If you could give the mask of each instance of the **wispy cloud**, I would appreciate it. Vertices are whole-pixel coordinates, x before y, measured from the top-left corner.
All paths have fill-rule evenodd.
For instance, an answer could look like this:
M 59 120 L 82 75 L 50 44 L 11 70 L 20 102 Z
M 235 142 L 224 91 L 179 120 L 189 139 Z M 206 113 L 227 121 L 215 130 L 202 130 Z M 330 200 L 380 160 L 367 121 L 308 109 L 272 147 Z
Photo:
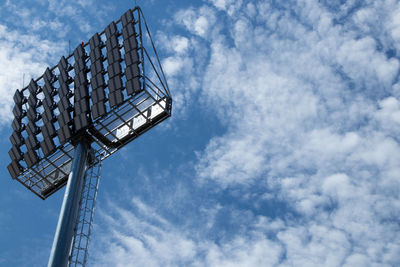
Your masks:
M 89 38 L 94 32 L 92 24 L 98 25 L 103 21 L 103 17 L 105 10 L 111 11 L 113 7 L 107 7 L 94 1 L 35 1 L 26 3 L 11 1 L 7 1 L 2 7 L 0 14 L 2 18 L 0 25 L 0 67 L 4 70 L 0 76 L 0 123 L 9 122 L 11 116 L 12 96 L 17 88 L 23 87 L 23 76 L 25 76 L 25 85 L 28 83 L 29 79 L 38 77 L 44 73 L 46 67 L 55 65 L 61 56 L 68 53 L 68 40 L 67 35 L 72 42 L 71 50 L 75 48 L 76 43 L 75 39 L 79 36 L 85 35 Z M 92 14 L 91 20 L 88 20 L 87 12 Z M 79 37 L 79 42 L 83 37 Z
M 277 263 L 282 251 L 279 245 L 268 240 L 261 231 L 256 231 L 245 237 L 238 236 L 229 241 L 222 241 L 218 244 L 204 238 L 201 234 L 185 229 L 179 228 L 160 216 L 150 207 L 137 199 L 132 200 L 130 207 L 134 212 L 119 208 L 115 203 L 111 203 L 106 212 L 101 211 L 100 217 L 105 221 L 108 228 L 104 230 L 112 234 L 98 235 L 92 251 L 104 251 L 105 253 L 95 253 L 91 258 L 91 266 L 131 266 L 135 265 L 146 266 L 242 266 L 269 265 Z
M 12 30 L 6 26 L 0 24 L 0 68 L 3 70 L 0 75 L 0 123 L 9 122 L 12 116 L 11 109 L 13 104 L 12 97 L 17 89 L 23 87 L 24 75 L 25 77 L 25 87 L 31 78 L 35 78 L 43 74 L 50 61 L 56 62 L 56 58 L 64 53 L 66 44 L 63 42 L 55 42 L 40 38 L 38 35 L 21 33 L 20 31 Z
M 211 5 L 179 11 L 174 21 L 188 32 L 171 38 L 188 40 L 189 48 L 171 52 L 166 60 L 171 79 L 183 78 L 175 94 L 184 99 L 186 106 L 196 102 L 199 95 L 205 108 L 217 116 L 226 132 L 212 138 L 203 151 L 199 151 L 194 174 L 200 188 L 208 184 L 217 185 L 216 191 L 225 194 L 237 202 L 249 201 L 247 210 L 234 205 L 230 209 L 214 200 L 223 207 L 208 214 L 213 220 L 209 225 L 219 225 L 219 230 L 227 226 L 217 219 L 224 215 L 228 224 L 237 219 L 239 227 L 225 233 L 230 237 L 219 242 L 207 235 L 205 228 L 177 227 L 167 222 L 154 222 L 154 216 L 137 218 L 145 211 L 130 212 L 118 209 L 116 217 L 135 223 L 135 228 L 123 233 L 116 229 L 124 228 L 117 219 L 106 223 L 115 234 L 106 237 L 103 244 L 112 243 L 103 260 L 118 258 L 122 265 L 135 261 L 151 266 L 255 266 L 259 265 L 314 266 L 396 265 L 400 262 L 399 225 L 399 193 L 400 148 L 397 136 L 399 127 L 399 26 L 394 18 L 400 16 L 400 4 L 392 1 L 360 4 L 357 0 L 342 4 L 325 1 L 258 1 L 209 1 Z M 281 202 L 282 211 L 269 216 L 265 210 L 260 216 L 254 209 L 268 209 L 268 203 Z M 193 64 L 197 57 L 193 40 L 200 44 L 207 64 Z M 184 79 L 190 72 L 200 84 L 198 93 L 188 90 L 191 79 Z M 179 256 L 169 249 L 178 250 L 177 244 L 186 244 L 188 251 Z M 254 188 L 265 191 L 263 198 L 253 193 Z

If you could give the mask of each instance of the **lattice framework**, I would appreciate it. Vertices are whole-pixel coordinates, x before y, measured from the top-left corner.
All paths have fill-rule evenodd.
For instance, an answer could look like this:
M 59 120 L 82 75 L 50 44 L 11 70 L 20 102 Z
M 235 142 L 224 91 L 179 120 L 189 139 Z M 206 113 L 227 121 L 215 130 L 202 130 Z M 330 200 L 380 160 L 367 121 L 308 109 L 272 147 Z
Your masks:
M 75 139 L 84 137 L 90 142 L 96 158 L 101 161 L 113 154 L 121 148 L 171 115 L 172 101 L 166 80 L 148 28 L 140 8 L 136 7 L 126 12 L 119 20 L 109 24 L 104 31 L 97 33 L 86 43 L 80 45 L 67 57 L 62 57 L 58 65 L 47 69 L 43 75 L 21 90 L 17 90 L 14 97 L 15 105 L 13 111 L 15 118 L 12 124 L 14 131 L 10 138 L 12 147 L 9 153 L 12 161 L 8 168 L 11 175 L 39 197 L 45 199 L 66 184 L 71 167 Z

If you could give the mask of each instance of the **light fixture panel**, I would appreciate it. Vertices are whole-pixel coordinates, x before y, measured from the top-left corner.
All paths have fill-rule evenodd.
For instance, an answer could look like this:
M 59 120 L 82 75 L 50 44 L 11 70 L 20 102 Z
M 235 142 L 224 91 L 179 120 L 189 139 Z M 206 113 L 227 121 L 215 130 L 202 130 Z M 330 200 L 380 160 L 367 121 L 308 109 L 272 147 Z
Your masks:
M 44 156 L 49 156 L 56 151 L 56 147 L 53 140 L 51 139 L 44 139 L 40 144 L 41 149 L 43 152 Z
M 24 97 L 21 91 L 17 89 L 14 95 L 13 99 L 16 105 L 17 105 L 21 106 L 23 101 Z
M 12 147 L 9 152 L 9 155 L 13 162 L 14 161 L 20 161 L 22 159 L 23 155 L 23 154 L 18 146 L 12 145 Z
M 103 115 L 107 114 L 106 107 L 104 102 L 97 102 L 99 103 L 95 103 L 92 107 L 92 111 L 91 109 L 93 119 L 96 119 L 103 116 Z
M 16 179 L 22 172 L 22 168 L 18 162 L 14 161 L 12 161 L 8 166 L 7 168 L 13 179 Z
M 14 131 L 10 137 L 10 140 L 13 146 L 14 145 L 20 147 L 23 143 L 23 139 L 21 133 Z
M 16 104 L 13 109 L 13 113 L 14 117 L 19 119 L 23 117 L 22 106 L 22 104 L 18 104 L 18 105 Z
M 22 130 L 22 124 L 20 119 L 14 118 L 12 122 L 12 126 L 13 130 L 17 132 L 21 132 Z
M 103 31 L 94 34 L 88 42 L 78 45 L 71 55 L 61 57 L 56 66 L 46 69 L 41 77 L 30 81 L 27 87 L 16 91 L 13 97 L 15 104 L 13 110 L 14 118 L 11 124 L 13 129 L 10 139 L 12 145 L 9 154 L 11 162 L 7 167 L 11 176 L 19 181 L 43 199 L 55 192 L 65 184 L 72 161 L 74 144 L 77 139 L 83 137 L 90 141 L 97 163 L 108 157 L 133 140 L 170 116 L 171 112 L 171 96 L 160 63 L 148 30 L 140 9 L 135 8 L 134 12 L 130 9 L 118 20 L 110 23 Z
M 24 159 L 28 167 L 28 168 L 32 168 L 39 160 L 39 158 L 37 154 L 34 150 L 28 150 L 28 152 L 24 154 Z
M 50 139 L 54 137 L 56 133 L 56 131 L 54 125 L 50 122 L 42 126 L 41 129 L 44 139 Z

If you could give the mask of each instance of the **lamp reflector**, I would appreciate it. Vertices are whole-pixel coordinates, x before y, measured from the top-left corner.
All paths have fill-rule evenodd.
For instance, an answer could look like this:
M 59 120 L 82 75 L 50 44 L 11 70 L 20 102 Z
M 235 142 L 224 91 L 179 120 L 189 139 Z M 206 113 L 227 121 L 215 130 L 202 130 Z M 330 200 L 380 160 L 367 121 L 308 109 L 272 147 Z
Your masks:
M 13 113 L 16 119 L 17 118 L 19 119 L 23 117 L 22 106 L 22 104 L 18 105 L 19 104 L 16 104 L 13 109 Z
M 99 102 L 92 105 L 92 115 L 93 119 L 96 119 L 106 114 L 106 108 L 104 102 Z
M 9 152 L 9 155 L 13 162 L 14 161 L 18 161 L 22 159 L 23 155 L 23 154 L 20 149 L 20 148 L 14 145 L 12 145 L 12 147 Z
M 17 178 L 22 172 L 21 170 L 22 168 L 19 164 L 18 162 L 14 161 L 12 161 L 11 164 L 7 165 L 9 166 L 7 167 L 9 172 L 13 179 Z
M 23 144 L 23 140 L 22 135 L 18 132 L 14 131 L 10 137 L 10 142 L 11 140 L 12 145 L 18 146 L 18 147 L 22 145 Z
M 21 132 L 22 131 L 22 127 L 21 120 L 16 118 L 14 118 L 12 122 L 12 126 L 13 130 L 17 132 Z
M 28 150 L 28 152 L 24 154 L 24 158 L 26 163 L 29 168 L 33 167 L 38 161 L 39 159 L 37 153 L 33 150 Z
M 35 135 L 29 135 L 27 136 L 29 137 L 25 138 L 25 142 L 26 146 L 28 149 L 29 150 L 34 150 L 38 148 L 39 146 L 38 140 L 37 139 Z
M 15 93 L 13 98 L 15 103 L 15 104 L 19 105 L 23 105 L 22 104 L 24 97 L 21 91 L 17 89 Z
M 44 139 L 40 144 L 41 149 L 44 155 L 47 156 L 51 155 L 52 153 L 56 151 L 56 147 L 53 140 L 51 139 Z
M 64 125 L 57 130 L 57 135 L 61 144 L 63 144 L 71 139 L 72 135 L 71 129 L 70 129 L 68 125 Z

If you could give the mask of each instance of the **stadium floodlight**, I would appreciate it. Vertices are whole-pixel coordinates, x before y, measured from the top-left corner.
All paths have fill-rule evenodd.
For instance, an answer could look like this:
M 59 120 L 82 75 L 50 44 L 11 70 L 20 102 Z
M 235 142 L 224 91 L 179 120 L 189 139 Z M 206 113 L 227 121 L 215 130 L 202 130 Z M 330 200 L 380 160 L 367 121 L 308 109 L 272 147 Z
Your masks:
M 41 182 L 48 173 L 46 166 L 59 166 L 65 164 L 53 162 L 53 158 L 59 158 L 73 143 L 78 136 L 85 136 L 92 141 L 92 145 L 101 160 L 106 158 L 150 128 L 171 115 L 171 99 L 165 79 L 160 69 L 156 69 L 157 61 L 149 55 L 150 49 L 144 47 L 142 30 L 145 26 L 138 8 L 123 15 L 120 20 L 110 23 L 103 32 L 94 34 L 87 44 L 78 46 L 70 56 L 61 58 L 55 67 L 46 69 L 42 77 L 31 81 L 28 86 L 15 92 L 14 99 L 15 105 L 13 109 L 14 119 L 12 123 L 13 133 L 10 139 L 15 147 L 24 147 L 23 154 L 32 151 L 27 158 L 33 158 L 34 151 L 38 156 L 38 162 L 29 168 L 23 160 L 18 162 L 22 168 L 21 176 L 11 175 L 40 197 L 44 199 L 50 196 L 41 194 Z M 139 133 L 131 127 L 122 141 L 116 134 L 120 127 L 130 125 L 132 121 L 137 121 L 140 115 L 146 128 Z M 40 146 L 37 138 L 39 132 L 43 137 Z M 65 184 L 53 187 L 52 194 Z M 154 116 L 155 112 L 164 115 L 160 117 Z M 58 149 L 45 149 L 53 147 L 51 141 Z M 61 154 L 56 157 L 52 157 L 53 154 Z M 122 31 L 118 30 L 120 24 Z
M 39 197 L 45 199 L 67 184 L 66 197 L 71 187 L 81 188 L 75 191 L 81 193 L 82 185 L 79 177 L 84 176 L 86 168 L 92 168 L 147 131 L 171 116 L 172 100 L 162 68 L 149 31 L 141 10 L 137 6 L 132 10 L 128 10 L 119 20 L 111 22 L 102 32 L 96 33 L 85 43 L 79 44 L 71 54 L 60 59 L 57 65 L 51 68 L 47 68 L 42 76 L 30 82 L 28 86 L 16 91 L 13 98 L 15 103 L 13 113 L 10 156 L 11 162 L 7 167 L 12 178 L 17 180 Z M 73 199 L 70 204 L 65 198 L 52 250 L 60 250 L 55 245 L 61 222 L 64 215 L 75 220 L 76 214 L 65 215 L 65 211 L 68 205 L 77 206 L 77 197 L 68 197 Z M 52 252 L 49 267 L 62 261 Z

